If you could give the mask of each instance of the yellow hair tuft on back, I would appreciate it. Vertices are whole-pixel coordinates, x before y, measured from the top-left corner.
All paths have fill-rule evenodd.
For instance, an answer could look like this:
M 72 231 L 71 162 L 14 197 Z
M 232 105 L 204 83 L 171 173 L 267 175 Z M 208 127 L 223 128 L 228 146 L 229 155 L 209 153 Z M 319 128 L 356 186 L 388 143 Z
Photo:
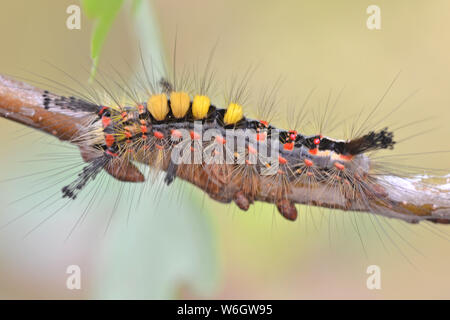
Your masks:
M 203 119 L 208 113 L 210 105 L 210 101 L 209 97 L 202 95 L 196 95 L 193 100 L 192 107 L 192 112 L 195 119 Z
M 167 98 L 165 94 L 155 94 L 157 95 L 153 95 L 148 99 L 147 108 L 148 110 L 151 114 L 156 120 L 161 121 L 165 119 L 169 111 L 168 105 Z
M 171 92 L 170 97 L 171 108 L 173 115 L 177 118 L 182 118 L 185 116 L 189 109 L 190 103 L 190 98 L 188 94 L 184 92 Z
M 238 104 L 234 103 L 230 103 L 225 114 L 224 119 L 225 124 L 229 125 L 230 124 L 234 124 L 241 120 L 243 117 L 243 107 Z

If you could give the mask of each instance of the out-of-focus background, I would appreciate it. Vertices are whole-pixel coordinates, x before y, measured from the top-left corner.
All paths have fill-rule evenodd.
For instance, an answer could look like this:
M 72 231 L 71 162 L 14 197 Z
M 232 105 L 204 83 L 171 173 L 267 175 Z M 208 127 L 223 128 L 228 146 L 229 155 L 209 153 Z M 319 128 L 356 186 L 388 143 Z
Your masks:
M 288 299 L 341 298 L 450 298 L 449 227 L 426 224 L 412 225 L 362 214 L 329 211 L 299 206 L 299 220 L 292 223 L 281 218 L 272 205 L 257 204 L 247 212 L 239 211 L 234 204 L 217 204 L 190 186 L 177 181 L 174 186 L 155 188 L 113 184 L 100 177 L 101 193 L 93 183 L 75 203 L 59 201 L 61 186 L 80 169 L 81 159 L 74 148 L 14 123 L 0 118 L 1 150 L 0 173 L 0 298 L 139 298 L 265 298 Z M 177 67 L 204 66 L 213 47 L 217 44 L 213 61 L 217 82 L 216 98 L 219 105 L 233 75 L 243 75 L 251 65 L 257 68 L 249 84 L 252 94 L 247 106 L 249 114 L 256 115 L 258 96 L 282 78 L 274 124 L 286 127 L 293 111 L 287 106 L 301 107 L 309 92 L 315 90 L 307 105 L 309 110 L 322 111 L 330 95 L 332 102 L 340 95 L 333 117 L 340 126 L 325 133 L 339 138 L 346 137 L 342 129 L 351 127 L 354 115 L 375 105 L 395 77 L 401 73 L 375 116 L 394 129 L 401 142 L 392 154 L 415 153 L 398 166 L 409 164 L 424 168 L 448 168 L 450 154 L 429 152 L 449 149 L 450 61 L 448 57 L 450 32 L 450 3 L 446 1 L 371 1 L 161 0 L 143 1 L 136 10 L 126 1 L 113 21 L 100 54 L 99 71 L 110 74 L 116 67 L 125 79 L 131 78 L 139 63 L 139 47 L 152 51 L 153 61 L 165 60 L 170 72 L 174 40 L 177 33 Z M 15 0 L 0 3 L 1 73 L 29 79 L 51 87 L 52 81 L 71 84 L 67 74 L 88 85 L 91 35 L 96 22 L 81 11 L 81 30 L 66 29 L 67 7 L 78 1 L 35 1 Z M 381 10 L 381 30 L 369 30 L 366 25 L 368 5 L 377 4 Z M 78 265 L 81 269 L 81 290 L 68 290 L 66 285 L 68 265 Z M 367 290 L 368 265 L 378 265 L 381 269 L 382 290 Z M 416 94 L 397 112 L 390 113 L 417 89 Z M 119 192 L 124 201 L 114 210 Z M 315 133 L 305 124 L 306 134 Z

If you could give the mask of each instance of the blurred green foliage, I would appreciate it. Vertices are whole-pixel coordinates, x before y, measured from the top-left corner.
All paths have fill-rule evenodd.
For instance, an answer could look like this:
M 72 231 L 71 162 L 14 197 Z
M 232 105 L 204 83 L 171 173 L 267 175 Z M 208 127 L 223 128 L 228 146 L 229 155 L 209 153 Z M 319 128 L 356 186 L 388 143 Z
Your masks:
M 91 79 L 95 76 L 96 70 L 98 65 L 101 48 L 110 29 L 113 22 L 123 3 L 123 0 L 82 0 L 82 6 L 85 13 L 89 18 L 94 20 L 95 22 L 91 40 L 91 56 L 92 60 Z

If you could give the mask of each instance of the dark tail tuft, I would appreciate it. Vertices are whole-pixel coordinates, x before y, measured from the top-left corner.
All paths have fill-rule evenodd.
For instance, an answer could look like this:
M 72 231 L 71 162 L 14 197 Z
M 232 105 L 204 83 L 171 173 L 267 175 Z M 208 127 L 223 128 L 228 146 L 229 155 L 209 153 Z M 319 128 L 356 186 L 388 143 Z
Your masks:
M 393 132 L 388 131 L 388 128 L 384 128 L 384 129 L 378 132 L 373 131 L 359 138 L 353 139 L 346 143 L 346 152 L 352 155 L 355 155 L 371 151 L 382 149 L 393 149 L 395 142 L 393 139 Z

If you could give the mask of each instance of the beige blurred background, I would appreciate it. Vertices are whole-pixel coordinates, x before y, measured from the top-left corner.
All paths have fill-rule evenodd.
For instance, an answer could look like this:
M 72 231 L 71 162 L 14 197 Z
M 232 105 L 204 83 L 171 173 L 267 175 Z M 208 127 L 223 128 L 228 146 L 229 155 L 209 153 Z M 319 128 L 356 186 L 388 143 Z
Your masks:
M 0 118 L 1 149 L 0 170 L 0 223 L 5 226 L 0 229 L 0 298 L 224 298 L 285 299 L 348 298 L 374 299 L 385 298 L 450 298 L 449 227 L 419 224 L 415 226 L 365 215 L 299 207 L 299 220 L 293 223 L 283 220 L 272 205 L 257 204 L 248 212 L 239 211 L 235 206 L 215 203 L 192 188 L 178 182 L 174 187 L 148 190 L 142 200 L 136 198 L 134 187 L 126 186 L 123 192 L 128 199 L 110 219 L 115 193 L 121 187 L 104 184 L 106 195 L 98 200 L 82 224 L 66 239 L 89 201 L 88 195 L 58 211 L 63 202 L 43 201 L 59 192 L 61 182 L 51 169 L 64 164 L 81 163 L 77 150 Z M 287 106 L 294 101 L 299 108 L 310 91 L 315 90 L 307 107 L 321 111 L 330 93 L 333 101 L 342 92 L 333 116 L 348 128 L 355 113 L 375 105 L 396 75 L 401 73 L 376 115 L 381 119 L 412 93 L 419 90 L 401 109 L 388 117 L 385 121 L 391 128 L 416 123 L 399 131 L 397 136 L 406 142 L 397 145 L 396 153 L 423 153 L 409 158 L 406 163 L 427 168 L 449 168 L 449 153 L 429 153 L 449 149 L 450 67 L 450 1 L 276 1 L 158 0 L 150 2 L 160 29 L 164 57 L 171 59 L 176 32 L 178 42 L 177 57 L 179 65 L 204 64 L 212 48 L 218 43 L 213 63 L 217 72 L 218 88 L 216 97 L 219 103 L 233 74 L 241 75 L 250 66 L 258 66 L 249 84 L 253 96 L 247 105 L 250 114 L 255 114 L 258 95 L 281 76 L 284 80 L 279 92 L 280 101 L 274 123 L 285 127 L 292 113 Z M 83 16 L 81 30 L 68 30 L 65 26 L 67 6 L 77 1 L 35 1 L 15 0 L 0 3 L 1 73 L 34 79 L 39 75 L 56 81 L 68 81 L 49 62 L 87 84 L 92 21 Z M 113 64 L 128 78 L 132 73 L 128 66 L 137 64 L 139 42 L 128 5 L 120 11 L 107 37 L 100 59 L 100 70 L 106 70 Z M 65 285 L 67 265 L 78 264 L 82 271 L 82 290 L 68 290 Z M 374 264 L 381 267 L 382 290 L 368 290 L 366 268 Z M 368 30 L 366 9 L 371 3 L 381 7 L 381 30 Z M 343 138 L 341 126 L 327 134 Z M 43 175 L 7 180 L 38 172 Z M 306 134 L 316 133 L 305 127 Z M 408 140 L 412 135 L 426 132 Z M 32 191 L 32 196 L 21 199 Z

